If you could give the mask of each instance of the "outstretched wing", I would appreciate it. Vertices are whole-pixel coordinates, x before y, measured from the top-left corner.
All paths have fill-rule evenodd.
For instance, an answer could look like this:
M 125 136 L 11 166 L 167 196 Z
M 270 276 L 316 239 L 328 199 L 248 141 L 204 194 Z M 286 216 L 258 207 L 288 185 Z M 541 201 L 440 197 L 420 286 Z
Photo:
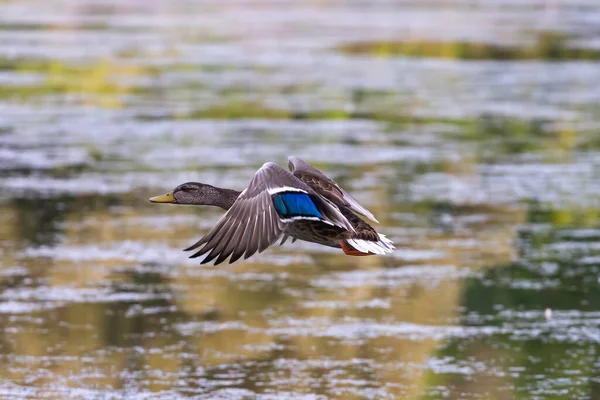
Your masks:
M 336 182 L 329 178 L 320 171 L 301 159 L 292 156 L 288 158 L 289 162 L 289 167 L 293 174 L 295 176 L 309 186 L 319 194 L 339 206 L 344 206 L 357 213 L 362 215 L 375 222 L 379 222 L 370 211 L 358 203 L 352 196 L 339 186 Z
M 203 246 L 190 258 L 194 258 L 209 253 L 201 263 L 207 263 L 216 258 L 215 266 L 230 257 L 231 264 L 243 255 L 245 259 L 258 252 L 262 252 L 279 238 L 283 232 L 287 223 L 300 219 L 317 220 L 353 231 L 353 228 L 336 206 L 321 198 L 309 187 L 279 165 L 270 162 L 264 164 L 255 174 L 248 186 L 239 196 L 231 207 L 208 233 L 198 242 L 186 250 L 193 250 Z

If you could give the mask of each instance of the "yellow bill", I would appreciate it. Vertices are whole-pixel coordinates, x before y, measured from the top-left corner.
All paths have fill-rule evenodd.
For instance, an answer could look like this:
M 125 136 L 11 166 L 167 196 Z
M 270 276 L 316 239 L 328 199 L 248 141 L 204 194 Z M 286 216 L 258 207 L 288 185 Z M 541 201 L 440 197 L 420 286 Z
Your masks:
M 163 195 L 156 196 L 149 199 L 150 202 L 157 203 L 176 203 L 176 201 L 173 195 L 173 191 Z

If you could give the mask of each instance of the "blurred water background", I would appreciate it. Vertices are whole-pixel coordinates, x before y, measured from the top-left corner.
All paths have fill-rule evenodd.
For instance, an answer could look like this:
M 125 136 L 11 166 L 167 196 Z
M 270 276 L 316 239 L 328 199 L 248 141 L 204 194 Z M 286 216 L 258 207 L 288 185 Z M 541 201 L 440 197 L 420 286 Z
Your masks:
M 1 0 L 0 17 L 0 397 L 68 399 L 479 399 L 598 399 L 600 392 L 600 6 L 597 0 L 410 0 L 400 1 L 182 0 L 177 2 L 130 0 Z M 330 174 L 381 220 L 378 229 L 396 242 L 398 250 L 390 257 L 346 257 L 338 250 L 298 242 L 271 249 L 244 262 L 216 267 L 199 265 L 180 250 L 197 240 L 223 213 L 217 209 L 149 204 L 147 199 L 190 179 L 241 190 L 258 167 L 268 160 L 286 165 L 289 154 L 302 157 Z

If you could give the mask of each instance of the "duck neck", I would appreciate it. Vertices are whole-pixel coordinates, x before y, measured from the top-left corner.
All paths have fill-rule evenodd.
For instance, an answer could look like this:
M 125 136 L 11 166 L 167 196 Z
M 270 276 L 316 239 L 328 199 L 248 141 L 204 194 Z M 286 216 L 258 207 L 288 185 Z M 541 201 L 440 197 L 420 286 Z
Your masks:
M 214 187 L 219 193 L 216 200 L 214 205 L 224 209 L 228 211 L 239 196 L 241 192 L 236 190 Z

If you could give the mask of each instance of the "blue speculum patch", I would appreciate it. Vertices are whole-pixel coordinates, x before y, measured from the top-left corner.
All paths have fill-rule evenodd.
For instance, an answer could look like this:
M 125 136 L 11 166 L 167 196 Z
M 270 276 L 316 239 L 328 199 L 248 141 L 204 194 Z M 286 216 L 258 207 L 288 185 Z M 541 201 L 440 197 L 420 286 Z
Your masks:
M 309 195 L 303 193 L 289 192 L 284 192 L 273 195 L 273 201 L 276 209 L 282 218 L 289 218 L 301 216 L 308 217 L 315 217 L 322 218 L 321 214 L 316 207 Z

